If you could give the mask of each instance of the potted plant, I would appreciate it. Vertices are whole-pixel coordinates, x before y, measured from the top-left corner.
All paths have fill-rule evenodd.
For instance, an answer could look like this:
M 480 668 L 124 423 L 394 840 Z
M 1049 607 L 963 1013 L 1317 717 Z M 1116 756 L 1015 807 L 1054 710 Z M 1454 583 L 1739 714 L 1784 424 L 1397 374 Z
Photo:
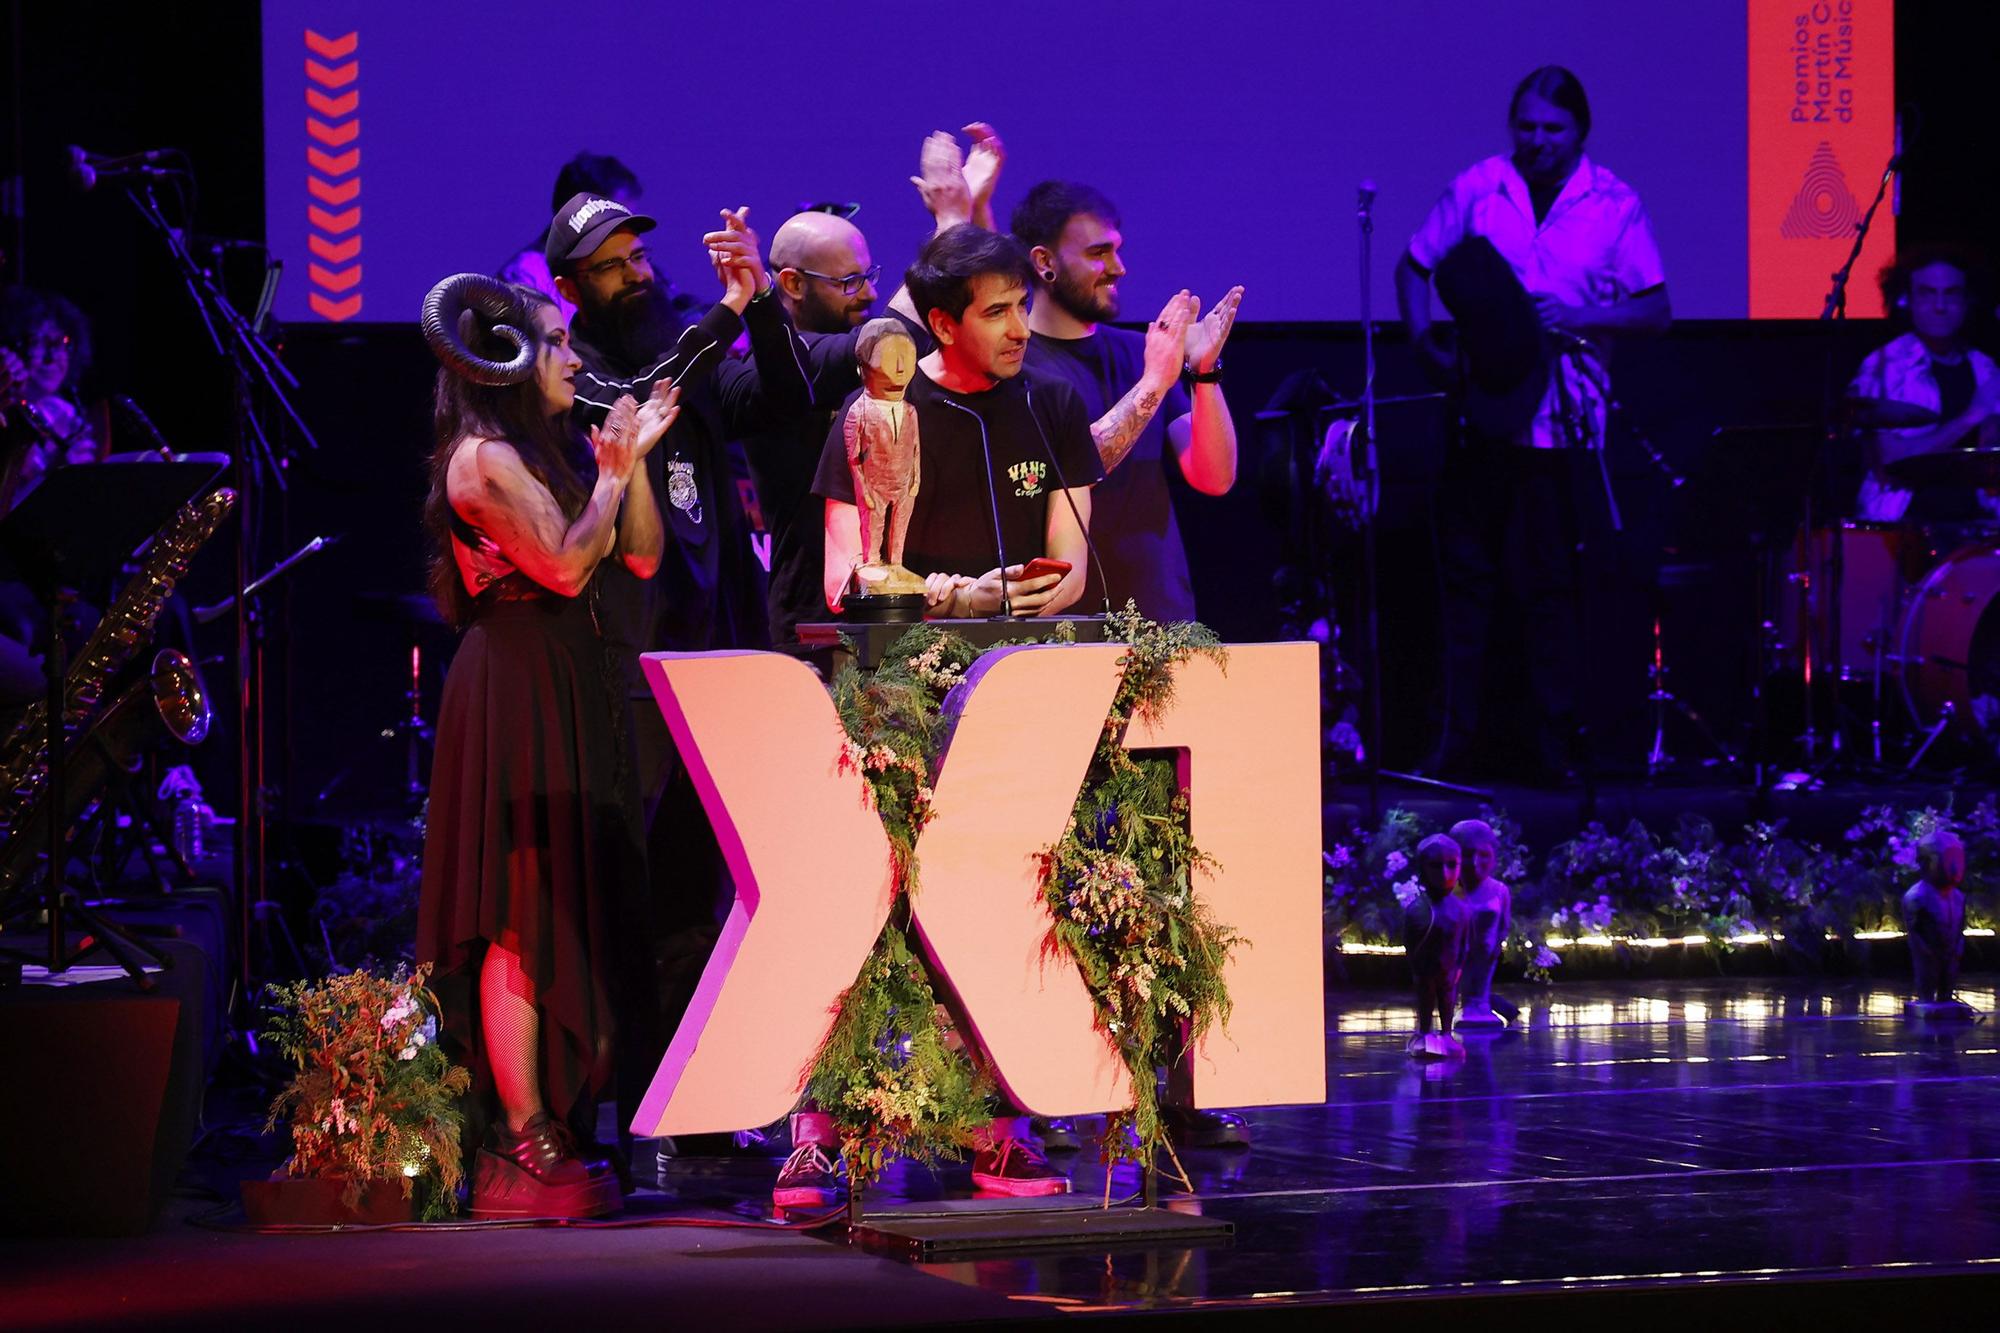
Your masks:
M 266 1132 L 289 1120 L 294 1153 L 272 1179 L 243 1182 L 244 1209 L 253 1223 L 375 1223 L 440 1218 L 455 1212 L 462 1169 L 458 1100 L 470 1085 L 469 1071 L 451 1063 L 437 1043 L 439 1004 L 427 986 L 428 964 L 413 971 L 401 966 L 387 978 L 363 970 L 268 989 L 273 1015 L 265 1034 L 294 1064 L 296 1072 L 271 1105 Z

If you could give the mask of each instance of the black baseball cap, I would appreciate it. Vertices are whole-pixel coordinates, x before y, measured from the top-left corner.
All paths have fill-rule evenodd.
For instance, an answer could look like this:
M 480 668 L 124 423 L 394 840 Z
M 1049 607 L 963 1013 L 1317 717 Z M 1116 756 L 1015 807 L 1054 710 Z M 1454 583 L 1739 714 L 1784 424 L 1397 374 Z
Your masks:
M 638 233 L 653 229 L 657 224 L 653 218 L 633 212 L 615 200 L 586 192 L 579 192 L 571 197 L 558 211 L 551 223 L 545 241 L 545 258 L 552 274 L 565 273 L 572 264 L 591 255 L 616 231 L 622 228 Z

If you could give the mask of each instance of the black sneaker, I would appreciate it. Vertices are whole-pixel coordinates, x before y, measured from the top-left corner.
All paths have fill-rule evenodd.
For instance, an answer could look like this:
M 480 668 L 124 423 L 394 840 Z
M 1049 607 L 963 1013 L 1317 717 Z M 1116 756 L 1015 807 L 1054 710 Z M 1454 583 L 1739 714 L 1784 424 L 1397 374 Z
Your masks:
M 799 1145 L 789 1156 L 774 1183 L 772 1197 L 774 1206 L 779 1209 L 817 1209 L 831 1207 L 838 1203 L 845 1192 L 837 1161 L 818 1143 L 807 1142 Z
M 1046 1154 L 1031 1138 L 1008 1137 L 996 1140 L 975 1153 L 972 1170 L 973 1183 L 981 1192 L 1016 1197 L 1037 1197 L 1068 1194 L 1071 1182 L 1064 1173 L 1050 1164 Z
M 1074 1120 L 1067 1118 L 1051 1118 L 1045 1119 L 1037 1117 L 1030 1121 L 1031 1134 L 1040 1141 L 1045 1152 L 1052 1153 L 1072 1153 L 1080 1150 L 1081 1138 Z
M 1230 1113 L 1168 1105 L 1160 1108 L 1161 1123 L 1172 1143 L 1181 1148 L 1216 1149 L 1246 1149 L 1250 1142 L 1249 1127 L 1243 1117 Z

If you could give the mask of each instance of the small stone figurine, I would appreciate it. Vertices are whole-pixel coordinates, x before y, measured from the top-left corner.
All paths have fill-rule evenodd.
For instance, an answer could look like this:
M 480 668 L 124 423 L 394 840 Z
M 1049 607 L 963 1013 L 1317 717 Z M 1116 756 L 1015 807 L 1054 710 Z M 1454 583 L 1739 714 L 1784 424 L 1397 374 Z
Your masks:
M 851 579 L 850 594 L 860 597 L 925 593 L 924 581 L 901 564 L 914 503 L 920 487 L 920 451 L 916 410 L 904 397 L 916 367 L 917 349 L 904 324 L 893 318 L 877 318 L 862 326 L 856 341 L 856 356 L 862 372 L 863 390 L 848 409 L 843 421 L 843 435 L 861 523 L 862 553 Z
M 1947 1018 L 1971 1017 L 1972 1009 L 1954 997 L 1955 985 L 1964 948 L 1965 898 L 1960 886 L 1965 876 L 1966 857 L 1963 842 L 1951 832 L 1939 830 L 1929 834 L 1919 843 L 1920 880 L 1902 897 L 1903 917 L 1914 972 L 1915 998 L 1906 1005 L 1906 1015 L 1915 1018 Z
M 1462 1008 L 1457 1024 L 1465 1031 L 1492 1031 L 1504 1029 L 1520 1012 L 1504 998 L 1496 1000 L 1491 993 L 1492 979 L 1511 928 L 1511 891 L 1506 884 L 1494 877 L 1499 841 L 1496 831 L 1483 820 L 1461 820 L 1450 829 L 1450 836 L 1460 847 L 1464 861 L 1458 894 L 1468 914 L 1468 941 L 1461 987 Z
M 1408 1053 L 1422 1060 L 1463 1056 L 1464 1048 L 1452 1034 L 1458 980 L 1466 952 L 1469 918 L 1463 899 L 1455 894 L 1461 870 L 1461 848 L 1451 837 L 1440 834 L 1425 838 L 1416 848 L 1417 879 L 1424 893 L 1406 906 L 1404 924 L 1405 949 L 1415 985 L 1418 1031 L 1408 1045 Z M 1435 1015 L 1438 1031 L 1431 1030 Z

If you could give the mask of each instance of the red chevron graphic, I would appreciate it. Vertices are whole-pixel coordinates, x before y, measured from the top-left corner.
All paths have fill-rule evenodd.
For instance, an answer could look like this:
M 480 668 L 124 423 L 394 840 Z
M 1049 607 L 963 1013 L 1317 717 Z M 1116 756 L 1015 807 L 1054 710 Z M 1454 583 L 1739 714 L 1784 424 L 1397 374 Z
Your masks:
M 341 233 L 355 229 L 360 222 L 361 210 L 358 206 L 336 213 L 331 213 L 312 204 L 308 209 L 309 219 L 313 226 L 323 231 L 334 233 Z
M 351 114 L 357 109 L 359 101 L 359 89 L 353 89 L 336 97 L 325 94 L 309 86 L 306 90 L 306 98 L 309 108 L 330 119 L 337 119 Z
M 336 205 L 348 203 L 357 198 L 360 191 L 361 183 L 358 177 L 339 185 L 330 184 L 315 176 L 309 176 L 307 181 L 309 193 L 327 203 Z
M 357 264 L 345 269 L 336 270 L 327 268 L 312 262 L 309 266 L 309 276 L 314 284 L 334 292 L 342 292 L 353 288 L 360 282 L 362 275 L 362 266 Z
M 363 308 L 361 210 L 359 93 L 358 30 L 331 37 L 306 29 L 307 177 L 308 247 L 315 259 L 309 263 L 309 308 L 319 317 L 336 323 L 357 317 Z
M 306 72 L 310 79 L 327 87 L 339 88 L 355 81 L 358 74 L 358 60 L 333 67 L 307 57 L 305 62 Z
M 340 59 L 354 53 L 358 44 L 358 31 L 352 31 L 337 38 L 327 38 L 307 28 L 304 34 L 307 49 L 328 60 Z
M 314 255 L 331 263 L 344 263 L 355 258 L 361 251 L 362 239 L 358 234 L 336 244 L 315 233 L 308 235 L 308 245 Z
M 358 148 L 338 155 L 329 154 L 308 144 L 307 154 L 309 164 L 315 171 L 331 176 L 345 175 L 356 170 L 360 162 L 360 152 Z
M 340 322 L 351 318 L 362 309 L 362 296 L 358 292 L 339 301 L 332 300 L 315 291 L 309 294 L 309 305 L 313 311 L 329 321 Z
M 361 131 L 358 118 L 340 126 L 335 126 L 308 115 L 307 129 L 310 136 L 332 147 L 343 147 L 353 141 Z

